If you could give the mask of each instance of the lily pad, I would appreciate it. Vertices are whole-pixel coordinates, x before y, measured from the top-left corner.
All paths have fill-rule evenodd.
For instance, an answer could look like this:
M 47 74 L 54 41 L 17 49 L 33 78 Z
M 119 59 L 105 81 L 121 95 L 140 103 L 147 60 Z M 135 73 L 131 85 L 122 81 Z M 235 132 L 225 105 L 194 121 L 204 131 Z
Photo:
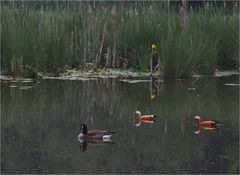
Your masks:
M 92 70 L 88 70 L 83 72 L 84 71 L 80 70 L 69 71 L 66 73 L 61 74 L 61 77 L 64 77 L 64 79 L 67 77 L 82 77 L 99 78 L 117 78 L 121 77 L 126 78 L 132 77 L 130 78 L 138 78 L 149 77 L 150 73 L 148 72 L 135 72 L 130 70 L 112 69 L 101 69 L 101 70 L 96 72 Z
M 195 88 L 187 88 L 187 90 L 191 91 L 195 91 L 197 89 Z
M 13 83 L 17 83 L 21 81 L 18 80 L 13 80 L 9 82 Z
M 82 77 L 78 76 L 80 77 L 76 76 L 64 76 L 62 77 L 44 77 L 44 79 L 48 79 L 59 80 L 74 80 L 85 81 L 94 80 L 98 80 L 96 78 L 92 77 Z
M 72 77 L 68 79 L 71 80 L 78 80 L 83 81 L 96 80 L 95 78 L 91 78 L 77 77 Z
M 13 78 L 8 76 L 4 76 L 0 75 L 0 80 L 10 81 L 14 79 Z
M 11 85 L 8 87 L 13 88 L 19 87 L 16 85 Z
M 18 88 L 22 90 L 27 90 L 32 88 L 32 86 L 22 86 Z
M 238 71 L 216 71 L 214 77 L 218 77 L 229 76 L 236 75 L 240 75 L 240 72 Z
M 123 80 L 118 80 L 120 81 L 130 83 L 143 83 L 152 81 L 150 80 L 133 80 L 121 79 Z
M 230 86 L 240 86 L 240 84 L 228 83 L 227 83 L 223 85 Z
M 34 81 L 32 79 L 28 79 L 30 80 L 26 79 L 20 82 L 25 83 L 32 83 Z

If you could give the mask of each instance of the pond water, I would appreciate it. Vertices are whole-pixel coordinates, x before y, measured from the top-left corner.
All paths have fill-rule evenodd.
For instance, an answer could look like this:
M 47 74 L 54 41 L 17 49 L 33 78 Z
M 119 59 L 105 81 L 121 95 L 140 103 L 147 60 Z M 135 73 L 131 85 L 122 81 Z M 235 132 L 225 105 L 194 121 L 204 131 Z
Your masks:
M 150 82 L 144 81 L 136 83 L 123 82 L 116 79 L 105 79 L 85 81 L 49 80 L 44 80 L 39 83 L 31 84 L 5 81 L 1 81 L 1 173 L 53 173 L 57 174 L 68 173 L 150 173 L 229 173 L 239 173 L 239 83 L 237 75 L 232 77 L 206 78 L 183 80 L 167 80 L 163 82 Z M 89 130 L 94 129 L 112 130 L 116 132 L 108 143 L 97 142 L 79 143 L 78 138 L 81 123 L 85 123 Z M 217 120 L 222 124 L 219 128 L 212 130 L 200 129 L 197 135 L 195 122 L 193 118 L 196 114 L 205 119 Z M 137 128 L 134 113 L 137 109 L 144 114 L 157 114 L 156 123 L 142 123 Z

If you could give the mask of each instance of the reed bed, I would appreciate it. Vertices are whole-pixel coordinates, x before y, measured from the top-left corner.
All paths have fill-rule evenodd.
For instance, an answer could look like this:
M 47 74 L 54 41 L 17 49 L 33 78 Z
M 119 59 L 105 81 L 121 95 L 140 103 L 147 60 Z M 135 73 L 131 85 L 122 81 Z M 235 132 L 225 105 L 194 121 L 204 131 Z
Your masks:
M 226 9 L 222 7 L 216 7 L 210 4 L 207 8 L 194 9 L 190 8 L 187 11 L 187 18 L 186 24 L 183 24 L 183 18 L 178 8 L 167 9 L 165 2 L 141 2 L 135 3 L 131 2 L 119 3 L 97 3 L 93 5 L 86 2 L 73 2 L 59 8 L 58 3 L 51 6 L 42 6 L 39 9 L 32 5 L 24 6 L 14 6 L 6 4 L 1 4 L 1 68 L 3 73 L 10 74 L 23 74 L 24 68 L 27 64 L 40 72 L 49 72 L 58 73 L 63 71 L 68 68 L 83 68 L 88 63 L 92 63 L 93 68 L 103 67 L 120 68 L 130 68 L 139 69 L 143 71 L 149 71 L 150 58 L 153 57 L 153 68 L 157 64 L 156 60 L 160 57 L 160 65 L 162 73 L 166 77 L 188 77 L 195 73 L 206 74 L 213 74 L 216 68 L 221 67 L 234 68 L 238 67 L 239 51 L 239 18 L 238 7 L 234 7 Z M 157 47 L 154 55 L 152 52 L 151 45 L 154 43 Z M 42 2 L 35 2 L 40 6 Z

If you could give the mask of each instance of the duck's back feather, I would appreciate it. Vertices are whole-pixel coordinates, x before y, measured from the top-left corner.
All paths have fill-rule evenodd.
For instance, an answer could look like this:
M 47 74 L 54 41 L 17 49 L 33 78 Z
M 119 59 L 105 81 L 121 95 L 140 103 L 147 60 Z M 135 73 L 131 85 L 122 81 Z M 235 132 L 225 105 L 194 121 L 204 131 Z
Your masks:
M 112 134 L 116 133 L 115 132 L 109 131 L 93 130 L 89 131 L 88 132 L 88 133 L 84 135 L 84 137 L 96 139 L 110 138 Z
M 215 121 L 200 121 L 199 125 L 205 127 L 214 127 L 216 123 Z
M 97 130 L 91 130 L 90 132 L 89 130 L 87 134 L 90 135 L 100 135 L 98 134 L 109 135 L 116 133 L 111 131 Z
M 144 120 L 152 120 L 157 116 L 153 115 L 144 115 L 140 117 L 139 118 L 139 119 Z

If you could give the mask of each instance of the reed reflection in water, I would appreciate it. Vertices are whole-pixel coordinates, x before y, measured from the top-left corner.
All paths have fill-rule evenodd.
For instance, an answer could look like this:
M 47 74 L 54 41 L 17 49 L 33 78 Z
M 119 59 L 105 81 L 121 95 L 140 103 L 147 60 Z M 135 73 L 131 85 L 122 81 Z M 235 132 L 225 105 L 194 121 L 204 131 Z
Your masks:
M 1 139 L 2 154 L 1 173 L 8 173 L 231 173 L 239 173 L 239 141 L 238 115 L 239 116 L 238 88 L 234 86 L 226 86 L 225 83 L 238 83 L 237 76 L 228 78 L 205 78 L 189 80 L 167 80 L 163 82 L 155 82 L 129 83 L 111 79 L 106 79 L 87 81 L 71 81 L 45 80 L 32 88 L 26 90 L 9 87 L 10 83 L 1 83 L 2 94 L 1 115 Z M 105 129 L 117 132 L 112 137 L 112 143 L 103 144 L 86 142 L 80 143 L 77 138 L 81 123 L 86 123 L 89 128 Z M 212 131 L 202 130 L 197 136 L 194 132 L 196 128 L 194 119 L 196 115 L 220 121 L 225 125 L 221 128 Z M 141 123 L 140 127 L 135 127 L 136 121 L 134 114 L 138 109 L 144 114 L 153 114 L 158 116 L 155 123 Z

